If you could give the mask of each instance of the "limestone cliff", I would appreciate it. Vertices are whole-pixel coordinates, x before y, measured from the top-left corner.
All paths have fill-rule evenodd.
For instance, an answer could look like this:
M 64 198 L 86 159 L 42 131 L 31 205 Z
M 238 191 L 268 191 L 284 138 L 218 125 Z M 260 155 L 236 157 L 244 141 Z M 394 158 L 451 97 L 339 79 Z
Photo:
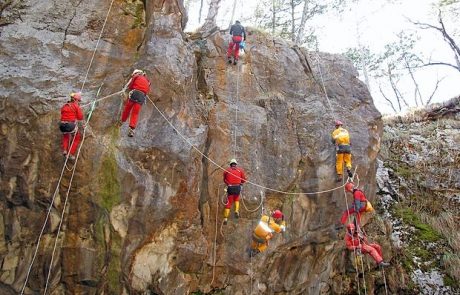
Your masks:
M 182 135 L 202 153 L 194 149 L 179 136 L 149 102 L 143 107 L 135 138 L 127 138 L 125 128 L 115 128 L 122 104 L 121 97 L 110 98 L 99 103 L 94 113 L 72 185 L 63 228 L 54 263 L 50 267 L 50 258 L 71 173 L 66 172 L 51 212 L 25 294 L 43 293 L 48 268 L 52 267 L 49 294 L 189 294 L 195 292 L 234 294 L 344 294 L 356 292 L 354 276 L 345 273 L 349 262 L 334 226 L 345 205 L 343 191 L 312 195 L 285 195 L 252 185 L 244 186 L 244 198 L 249 209 L 256 208 L 263 194 L 265 209 L 281 208 L 286 216 L 289 230 L 272 241 L 268 251 L 250 260 L 246 252 L 251 232 L 261 212 L 242 211 L 242 217 L 221 229 L 222 171 L 205 157 L 224 167 L 233 155 L 246 170 L 250 180 L 262 186 L 297 193 L 321 191 L 336 187 L 334 172 L 334 150 L 329 138 L 334 117 L 323 92 L 323 82 L 336 116 L 345 122 L 352 135 L 354 162 L 362 186 L 372 201 L 376 190 L 375 175 L 382 123 L 368 91 L 349 62 L 340 56 L 323 53 L 314 53 L 256 31 L 251 31 L 246 52 L 238 66 L 228 66 L 224 58 L 228 37 L 217 31 L 205 37 L 183 34 L 186 17 L 181 1 L 115 1 L 87 80 L 85 76 L 110 3 L 106 1 L 9 0 L 1 8 L 0 46 L 2 86 L 0 90 L 1 112 L 0 207 L 0 257 L 3 261 L 0 273 L 1 294 L 15 294 L 21 289 L 63 162 L 59 148 L 58 111 L 69 92 L 83 86 L 84 103 L 93 99 L 102 83 L 102 96 L 119 91 L 133 68 L 144 68 L 152 81 L 152 100 Z M 382 292 L 382 280 L 369 281 L 369 292 Z M 390 258 L 389 240 L 381 240 Z

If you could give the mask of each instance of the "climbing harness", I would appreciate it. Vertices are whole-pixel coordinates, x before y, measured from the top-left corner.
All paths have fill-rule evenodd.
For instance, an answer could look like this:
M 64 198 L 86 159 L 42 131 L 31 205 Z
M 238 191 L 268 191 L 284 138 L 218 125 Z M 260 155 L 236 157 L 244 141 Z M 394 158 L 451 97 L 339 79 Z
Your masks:
M 37 245 L 34 252 L 32 260 L 29 266 L 23 286 L 22 286 L 20 294 L 23 295 L 30 276 L 31 270 L 36 258 L 41 240 L 52 209 L 56 198 L 69 157 L 70 153 L 67 154 L 67 155 L 57 183 L 55 191 L 52 197 L 52 200 L 49 207 L 40 233 L 38 238 Z M 98 39 L 84 79 L 82 85 L 80 92 L 82 92 L 84 88 L 87 79 L 100 41 L 106 25 L 114 0 L 112 0 L 109 8 Z M 84 142 L 86 130 L 86 125 L 83 132 L 82 144 L 81 142 L 77 153 L 77 157 L 74 165 L 72 175 L 69 184 L 69 186 L 65 201 L 62 215 L 59 227 L 60 230 L 62 222 L 65 212 L 65 207 L 67 203 L 69 191 L 70 191 L 75 170 L 81 148 Z M 46 282 L 45 286 L 44 295 L 46 295 L 47 290 L 49 281 L 50 273 L 48 273 Z M 93 101 L 93 104 L 87 122 L 90 120 L 95 105 Z M 53 258 L 54 258 L 55 249 L 54 247 L 50 267 L 51 272 Z M 58 239 L 59 233 L 58 231 L 57 237 Z M 56 248 L 56 241 L 55 246 Z

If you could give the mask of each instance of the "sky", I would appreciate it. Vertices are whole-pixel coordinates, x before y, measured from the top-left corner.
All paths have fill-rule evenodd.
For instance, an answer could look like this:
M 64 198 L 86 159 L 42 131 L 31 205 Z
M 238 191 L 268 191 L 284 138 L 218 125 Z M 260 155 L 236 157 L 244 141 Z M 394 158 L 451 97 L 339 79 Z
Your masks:
M 426 56 L 431 56 L 432 60 L 453 62 L 453 55 L 440 34 L 430 30 L 420 30 L 410 23 L 408 19 L 427 23 L 436 24 L 436 12 L 432 6 L 433 0 L 362 0 L 350 6 L 341 14 L 333 13 L 319 17 L 311 25 L 315 26 L 319 41 L 319 50 L 331 53 L 342 53 L 348 48 L 356 47 L 360 44 L 369 47 L 374 53 L 382 52 L 386 44 L 397 40 L 396 34 L 402 31 L 409 33 L 415 31 L 420 38 L 415 48 Z M 430 67 L 417 71 L 416 78 L 420 86 L 422 94 L 427 98 L 432 92 L 438 79 L 443 79 L 432 101 L 439 102 L 449 99 L 460 94 L 460 72 L 450 68 L 437 66 L 439 67 Z M 255 0 L 238 0 L 235 19 L 245 20 L 250 17 L 259 1 Z M 384 114 L 392 113 L 392 110 L 378 90 L 378 85 L 371 81 L 370 90 L 377 108 Z M 222 0 L 217 23 L 223 29 L 229 25 L 233 0 Z M 191 0 L 189 8 L 189 20 L 186 30 L 193 30 L 199 26 L 198 20 L 199 0 Z M 409 101 L 413 101 L 414 89 L 412 82 L 408 78 L 401 80 L 400 85 L 405 97 Z M 204 0 L 204 5 L 201 24 L 206 16 L 208 0 Z M 247 21 L 244 25 L 250 25 Z

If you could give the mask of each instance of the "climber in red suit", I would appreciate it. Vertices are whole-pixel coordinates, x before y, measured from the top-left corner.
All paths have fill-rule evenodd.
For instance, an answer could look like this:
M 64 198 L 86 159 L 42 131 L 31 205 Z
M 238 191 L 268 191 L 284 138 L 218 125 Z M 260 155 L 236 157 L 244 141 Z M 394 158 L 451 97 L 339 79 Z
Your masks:
M 345 191 L 348 193 L 352 193 L 354 198 L 353 205 L 349 208 L 343 212 L 341 219 L 341 225 L 345 224 L 347 219 L 349 215 L 356 213 L 358 225 L 362 224 L 360 223 L 361 213 L 366 211 L 367 200 L 365 195 L 364 192 L 359 189 L 354 188 L 354 184 L 352 182 L 348 182 L 345 186 Z
M 241 168 L 237 167 L 237 161 L 234 159 L 230 159 L 230 167 L 225 170 L 223 174 L 223 178 L 224 182 L 227 186 L 227 203 L 224 210 L 224 224 L 227 224 L 227 219 L 228 219 L 233 202 L 235 203 L 235 211 L 234 213 L 236 218 L 239 218 L 239 199 L 241 191 L 241 186 L 246 180 L 245 171 Z
M 74 160 L 77 149 L 81 139 L 81 134 L 78 129 L 78 122 L 82 121 L 84 127 L 84 118 L 83 113 L 78 103 L 81 101 L 81 92 L 75 93 L 70 93 L 70 100 L 62 106 L 61 111 L 61 115 L 59 128 L 62 133 L 62 145 L 63 155 L 66 157 L 69 152 L 69 159 Z
M 382 257 L 382 251 L 381 246 L 375 243 L 369 244 L 366 237 L 362 233 L 358 232 L 358 231 L 353 223 L 347 224 L 347 232 L 345 236 L 345 241 L 347 249 L 358 252 L 356 254 L 369 254 L 375 261 L 380 267 L 384 267 L 389 266 L 389 263 L 385 262 Z
M 128 118 L 130 115 L 129 131 L 128 136 L 133 138 L 134 134 L 134 130 L 137 125 L 139 113 L 143 104 L 145 103 L 147 95 L 150 90 L 150 82 L 146 76 L 146 72 L 137 69 L 133 71 L 131 78 L 123 90 L 129 90 L 128 98 L 126 100 L 123 112 L 121 118 L 120 127 Z
M 246 33 L 244 28 L 241 24 L 240 21 L 237 20 L 233 26 L 232 24 L 230 31 L 230 35 L 232 35 L 232 40 L 230 41 L 227 53 L 228 62 L 231 63 L 231 59 L 232 53 L 233 52 L 234 59 L 233 64 L 236 65 L 238 61 L 239 57 L 239 53 L 240 45 L 241 41 L 246 40 Z

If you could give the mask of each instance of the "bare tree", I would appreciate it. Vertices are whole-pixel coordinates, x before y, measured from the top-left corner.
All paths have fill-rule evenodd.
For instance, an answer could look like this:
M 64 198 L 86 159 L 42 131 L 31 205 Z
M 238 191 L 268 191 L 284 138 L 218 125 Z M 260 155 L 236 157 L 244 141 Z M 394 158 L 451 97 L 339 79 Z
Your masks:
M 229 26 L 230 28 L 232 24 L 233 24 L 235 15 L 236 8 L 238 1 L 239 0 L 233 0 L 233 4 L 231 18 Z
M 439 26 L 434 25 L 426 23 L 420 22 L 410 21 L 422 29 L 432 29 L 437 31 L 442 34 L 445 41 L 449 46 L 454 54 L 455 64 L 440 61 L 438 62 L 429 61 L 422 66 L 432 66 L 439 65 L 448 66 L 454 68 L 458 71 L 460 71 L 460 48 L 455 41 L 452 36 L 448 33 L 445 25 L 443 20 L 441 11 L 439 10 L 438 16 L 438 20 Z
M 220 4 L 221 0 L 211 0 L 210 5 L 209 3 L 209 8 L 207 16 L 201 30 L 205 32 L 211 31 L 215 28 L 217 27 L 216 22 L 217 15 L 220 7 Z

